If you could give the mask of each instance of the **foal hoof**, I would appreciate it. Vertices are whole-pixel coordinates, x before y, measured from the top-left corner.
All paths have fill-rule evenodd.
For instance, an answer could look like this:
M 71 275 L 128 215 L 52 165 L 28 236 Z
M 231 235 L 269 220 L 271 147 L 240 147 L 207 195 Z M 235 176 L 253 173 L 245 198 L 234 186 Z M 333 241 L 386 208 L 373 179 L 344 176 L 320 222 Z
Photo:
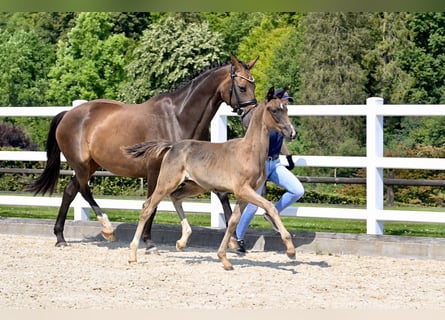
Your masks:
M 293 252 L 288 253 L 290 252 L 286 253 L 289 259 L 294 260 L 296 259 L 296 254 L 295 252 L 291 253 Z
M 184 243 L 179 240 L 176 243 L 176 247 L 177 251 L 183 251 L 186 247 L 186 243 Z
M 233 269 L 235 268 L 231 265 L 229 266 L 223 266 L 224 270 L 229 271 L 235 270 Z
M 105 233 L 107 232 L 102 231 L 101 234 L 104 239 L 111 242 L 114 241 L 115 241 L 115 235 L 114 231 L 110 233 Z

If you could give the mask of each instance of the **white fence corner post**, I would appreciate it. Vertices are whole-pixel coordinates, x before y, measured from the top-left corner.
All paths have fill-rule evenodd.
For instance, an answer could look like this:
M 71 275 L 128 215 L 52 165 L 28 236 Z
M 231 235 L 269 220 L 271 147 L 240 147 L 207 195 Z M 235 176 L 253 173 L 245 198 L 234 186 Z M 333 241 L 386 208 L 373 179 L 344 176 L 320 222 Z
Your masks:
M 80 194 L 81 193 L 78 193 L 75 198 L 73 202 L 74 210 L 74 218 L 75 222 L 77 220 L 86 221 L 90 219 L 90 209 L 89 204 L 85 202 Z M 72 106 L 75 107 L 83 103 L 87 102 L 87 100 L 79 100 L 81 99 L 72 101 Z
M 77 221 L 88 221 L 90 218 L 90 207 L 88 203 L 84 200 L 80 193 L 78 193 L 75 198 L 73 202 L 74 212 L 74 220 Z
M 367 219 L 366 217 L 367 234 L 382 235 L 384 231 L 384 223 L 376 218 L 377 212 L 383 209 L 384 197 L 383 199 L 384 189 L 383 168 L 379 168 L 377 165 L 378 159 L 383 157 L 383 116 L 378 114 L 377 109 L 383 105 L 385 99 L 378 97 L 371 97 L 366 100 L 367 108 L 369 108 L 366 121 L 367 123 L 367 172 L 366 176 L 367 182 L 366 189 Z
M 220 114 L 218 111 L 213 118 L 211 122 L 211 142 L 223 142 L 227 141 L 227 116 Z M 218 198 L 216 194 L 212 192 L 211 195 L 211 228 L 225 228 L 226 224 L 222 207 L 221 203 Z

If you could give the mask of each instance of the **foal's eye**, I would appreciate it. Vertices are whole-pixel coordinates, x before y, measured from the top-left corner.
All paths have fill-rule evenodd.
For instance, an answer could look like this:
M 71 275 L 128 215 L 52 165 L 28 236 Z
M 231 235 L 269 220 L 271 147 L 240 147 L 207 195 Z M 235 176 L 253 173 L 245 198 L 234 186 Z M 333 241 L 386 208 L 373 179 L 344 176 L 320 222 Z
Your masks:
M 245 86 L 239 86 L 239 88 L 240 92 L 245 93 L 247 90 Z

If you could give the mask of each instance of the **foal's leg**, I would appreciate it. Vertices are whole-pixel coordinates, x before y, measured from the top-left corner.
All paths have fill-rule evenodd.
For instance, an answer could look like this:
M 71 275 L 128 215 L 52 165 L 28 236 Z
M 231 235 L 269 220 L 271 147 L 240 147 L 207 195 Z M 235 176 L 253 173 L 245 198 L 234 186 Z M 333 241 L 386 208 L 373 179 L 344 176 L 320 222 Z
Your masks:
M 228 226 L 225 233 L 218 250 L 217 255 L 220 260 L 223 264 L 223 268 L 226 270 L 233 270 L 233 266 L 227 258 L 227 247 L 232 236 L 240 219 L 242 210 L 244 210 L 244 208 L 248 204 L 242 201 L 237 201 L 233 212 L 228 222 Z
M 137 260 L 136 253 L 137 255 L 137 249 L 145 226 L 147 222 L 153 214 L 158 205 L 165 196 L 171 194 L 184 179 L 184 172 L 182 172 L 182 167 L 181 163 L 171 161 L 176 161 L 176 159 L 168 161 L 168 152 L 163 161 L 166 165 L 165 169 L 159 173 L 158 181 L 157 181 L 155 189 L 149 198 L 144 203 L 134 237 L 130 245 L 130 255 L 129 262 L 136 262 Z
M 144 227 L 143 232 L 142 239 L 145 244 L 146 248 L 146 254 L 155 254 L 159 255 L 158 249 L 152 238 L 151 232 L 153 223 L 155 217 L 157 212 L 157 208 L 155 208 L 153 212 L 149 217 Z M 156 187 L 156 183 L 159 175 L 160 164 L 155 162 L 151 162 L 150 167 L 151 165 L 151 169 L 147 175 L 147 199 L 151 196 L 154 191 Z
M 135 232 L 134 237 L 130 245 L 130 254 L 129 263 L 133 262 L 137 262 L 137 251 L 143 231 L 148 219 L 152 216 L 156 208 L 161 201 L 166 195 L 171 193 L 176 187 L 179 183 L 174 181 L 173 180 L 172 185 L 163 185 L 162 183 L 158 184 L 155 190 L 151 196 L 144 202 L 143 207 L 140 214 L 138 224 Z
M 153 213 L 157 205 L 160 201 L 157 202 L 151 197 L 144 202 L 142 210 L 139 217 L 139 221 L 132 241 L 130 245 L 130 255 L 128 263 L 137 262 L 137 251 L 144 228 L 147 221 Z
M 184 198 L 191 197 L 204 193 L 206 190 L 202 188 L 194 182 L 190 181 L 186 181 L 183 186 L 173 192 L 170 196 L 172 202 L 178 214 L 181 221 L 182 229 L 182 235 L 180 239 L 176 242 L 176 246 L 177 250 L 182 250 L 186 247 L 188 240 L 192 233 L 191 228 L 186 218 L 182 205 L 182 201 Z
M 273 203 L 262 197 L 256 193 L 253 189 L 249 188 L 245 188 L 240 192 L 236 196 L 256 205 L 264 209 L 272 218 L 278 228 L 281 238 L 287 249 L 286 254 L 291 259 L 295 259 L 296 255 L 295 247 L 294 247 L 291 236 L 283 224 L 280 217 L 278 212 L 275 207 Z

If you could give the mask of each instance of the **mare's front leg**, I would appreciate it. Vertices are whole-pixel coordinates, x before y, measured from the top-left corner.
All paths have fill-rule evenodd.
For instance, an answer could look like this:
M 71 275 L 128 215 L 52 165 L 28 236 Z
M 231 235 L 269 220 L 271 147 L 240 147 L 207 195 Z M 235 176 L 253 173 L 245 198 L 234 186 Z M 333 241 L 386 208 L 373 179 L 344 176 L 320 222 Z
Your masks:
M 157 212 L 157 208 L 154 208 L 153 212 L 149 217 L 146 223 L 145 224 L 143 231 L 143 242 L 145 243 L 146 249 L 145 249 L 146 254 L 155 254 L 159 255 L 159 252 L 157 247 L 152 238 L 151 232 L 154 219 Z
M 226 227 L 228 227 L 228 221 L 229 221 L 232 214 L 232 210 L 229 199 L 229 193 L 217 192 L 215 192 L 221 203 L 223 210 L 225 219 Z

